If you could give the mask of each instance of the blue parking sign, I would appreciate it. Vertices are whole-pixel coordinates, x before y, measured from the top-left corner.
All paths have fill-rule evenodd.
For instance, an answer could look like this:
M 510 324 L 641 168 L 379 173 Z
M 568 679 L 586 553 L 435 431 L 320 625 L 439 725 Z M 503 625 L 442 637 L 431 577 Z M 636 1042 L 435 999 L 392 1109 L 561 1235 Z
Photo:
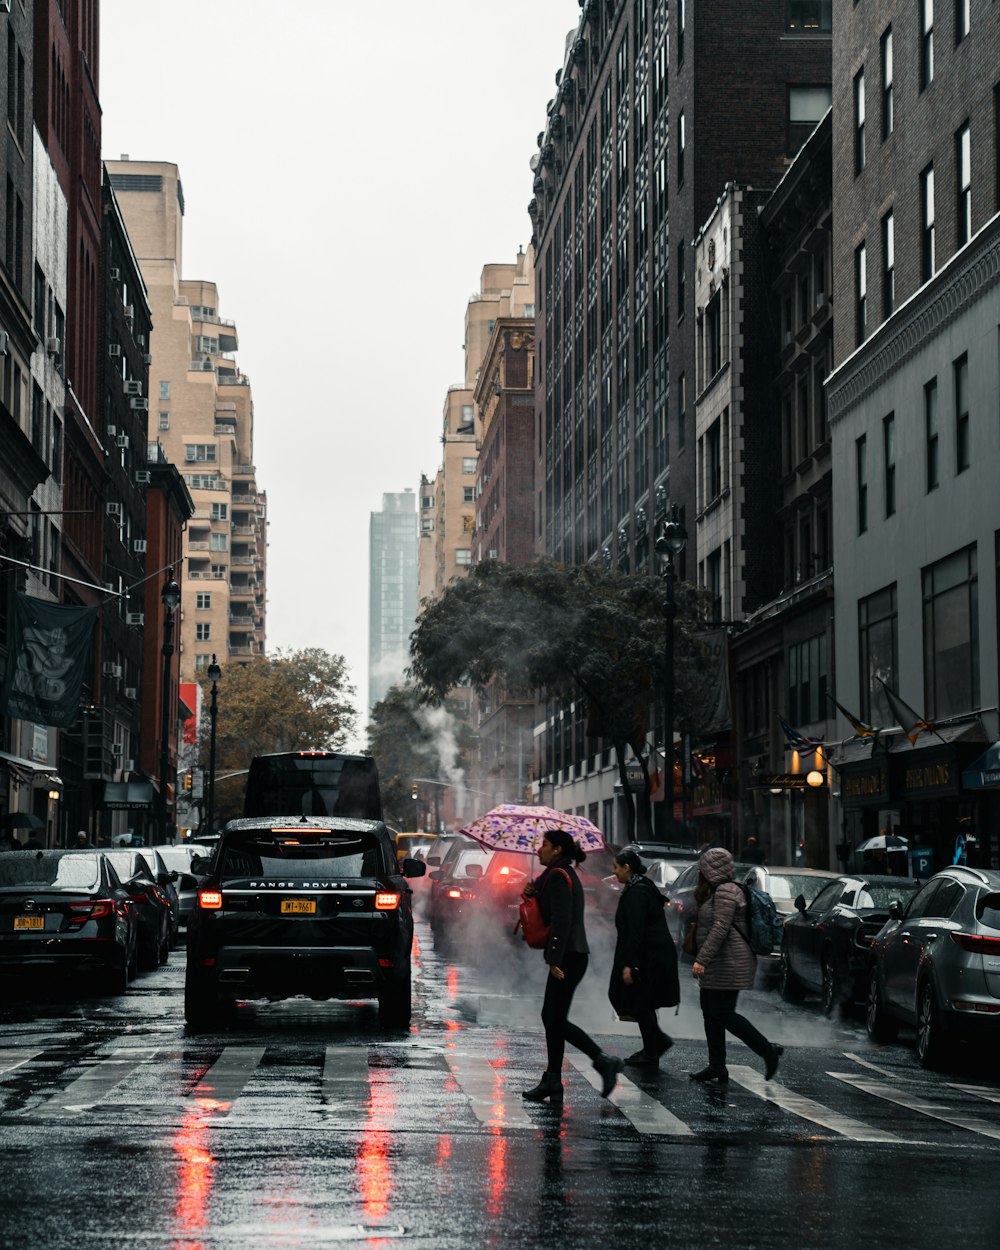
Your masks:
M 928 877 L 931 873 L 932 849 L 925 847 L 912 848 L 910 854 L 913 876 L 918 877 Z

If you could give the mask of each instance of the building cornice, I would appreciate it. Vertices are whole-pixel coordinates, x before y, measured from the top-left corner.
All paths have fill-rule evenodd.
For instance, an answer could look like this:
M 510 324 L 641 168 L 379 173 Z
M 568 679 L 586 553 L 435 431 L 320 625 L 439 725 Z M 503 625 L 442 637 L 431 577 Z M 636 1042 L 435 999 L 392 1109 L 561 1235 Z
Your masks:
M 919 290 L 864 344 L 859 347 L 826 381 L 829 425 L 833 426 L 863 401 L 871 392 L 904 367 L 961 315 L 965 313 L 1000 282 L 1000 217 L 999 213 L 929 282 Z

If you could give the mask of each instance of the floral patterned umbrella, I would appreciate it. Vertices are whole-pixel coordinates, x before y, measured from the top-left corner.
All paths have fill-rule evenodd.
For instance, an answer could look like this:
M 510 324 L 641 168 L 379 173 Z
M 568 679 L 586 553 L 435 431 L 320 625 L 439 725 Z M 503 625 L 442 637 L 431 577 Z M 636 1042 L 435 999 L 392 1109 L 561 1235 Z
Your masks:
M 587 819 L 562 812 L 547 806 L 501 804 L 459 830 L 488 848 L 530 854 L 535 854 L 544 833 L 557 829 L 564 829 L 571 834 L 581 848 L 587 852 L 605 849 L 605 842 L 599 830 Z

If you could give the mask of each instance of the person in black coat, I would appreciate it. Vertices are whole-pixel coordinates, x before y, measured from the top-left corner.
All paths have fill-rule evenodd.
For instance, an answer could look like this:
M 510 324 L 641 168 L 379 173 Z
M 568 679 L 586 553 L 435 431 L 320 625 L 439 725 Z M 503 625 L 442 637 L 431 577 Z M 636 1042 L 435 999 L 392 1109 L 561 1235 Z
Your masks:
M 524 1099 L 534 1102 L 548 1101 L 551 1106 L 562 1106 L 564 1093 L 561 1076 L 566 1041 L 570 1042 L 591 1059 L 602 1080 L 602 1096 L 609 1097 L 624 1066 L 621 1060 L 605 1053 L 586 1033 L 568 1019 L 574 993 L 587 970 L 589 954 L 584 922 L 584 893 L 573 866 L 584 861 L 586 855 L 566 830 L 556 829 L 545 834 L 537 855 L 545 870 L 535 881 L 525 888 L 524 895 L 538 898 L 543 919 L 551 930 L 543 953 L 548 972 L 541 1016 L 546 1035 L 547 1067 L 538 1085 L 521 1093 Z
M 634 851 L 622 851 L 615 856 L 614 867 L 615 876 L 623 887 L 616 914 L 617 939 L 608 993 L 612 1006 L 619 1016 L 634 1018 L 639 1026 L 644 1046 L 625 1060 L 629 1065 L 655 1065 L 674 1041 L 660 1029 L 656 1014 L 657 1008 L 676 1006 L 680 999 L 677 953 L 666 923 L 663 896 L 645 875 L 646 867 Z

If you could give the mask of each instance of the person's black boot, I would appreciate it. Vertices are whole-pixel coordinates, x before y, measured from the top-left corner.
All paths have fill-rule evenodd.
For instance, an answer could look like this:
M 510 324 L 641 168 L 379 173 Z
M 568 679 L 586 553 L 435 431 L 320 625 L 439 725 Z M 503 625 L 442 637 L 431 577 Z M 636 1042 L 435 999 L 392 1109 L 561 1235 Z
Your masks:
M 602 1081 L 601 1093 L 604 1098 L 608 1098 L 615 1087 L 619 1075 L 624 1067 L 623 1061 L 602 1051 L 593 1061 L 593 1065 L 601 1077 Z
M 770 1053 L 765 1059 L 765 1080 L 770 1081 L 775 1075 L 778 1069 L 780 1059 L 783 1054 L 783 1047 L 776 1045 L 772 1045 Z
M 729 1078 L 728 1070 L 724 1067 L 715 1067 L 711 1065 L 695 1073 L 690 1073 L 689 1078 L 694 1081 L 705 1083 L 712 1082 L 717 1082 L 721 1084 L 728 1082 Z
M 540 1103 L 547 1100 L 552 1107 L 562 1107 L 564 1093 L 561 1079 L 559 1074 L 546 1071 L 543 1075 L 538 1085 L 522 1092 L 522 1098 L 528 1101 Z

